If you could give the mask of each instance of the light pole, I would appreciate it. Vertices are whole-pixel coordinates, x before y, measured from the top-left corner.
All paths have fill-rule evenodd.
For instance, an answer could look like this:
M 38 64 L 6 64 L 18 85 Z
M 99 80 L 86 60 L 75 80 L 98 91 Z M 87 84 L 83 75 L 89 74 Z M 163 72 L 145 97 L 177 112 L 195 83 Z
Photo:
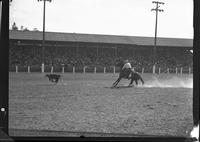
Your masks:
M 45 48 L 45 15 L 46 1 L 52 2 L 51 1 L 53 0 L 37 0 L 39 1 L 37 2 L 42 1 L 44 2 L 43 7 L 44 5 L 43 10 L 43 35 L 42 48 L 42 72 L 44 72 L 44 68 L 45 58 L 44 60 L 45 54 L 44 56 Z
M 153 73 L 155 73 L 156 65 L 156 48 L 157 34 L 157 26 L 158 12 L 163 12 L 164 10 L 163 9 L 159 9 L 160 6 L 158 5 L 160 4 L 164 5 L 164 2 L 153 1 L 151 2 L 156 4 L 156 8 L 155 9 L 151 9 L 151 11 L 156 11 L 156 16 L 155 31 L 154 45 L 153 52 Z

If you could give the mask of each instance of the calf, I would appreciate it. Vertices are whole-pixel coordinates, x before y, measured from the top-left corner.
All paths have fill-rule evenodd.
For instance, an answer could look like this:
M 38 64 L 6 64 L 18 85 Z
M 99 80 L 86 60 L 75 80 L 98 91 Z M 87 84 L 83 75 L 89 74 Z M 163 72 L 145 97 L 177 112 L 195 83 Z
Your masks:
M 58 81 L 61 77 L 61 75 L 53 74 L 46 74 L 46 77 L 48 77 L 49 81 L 53 82 L 58 83 Z

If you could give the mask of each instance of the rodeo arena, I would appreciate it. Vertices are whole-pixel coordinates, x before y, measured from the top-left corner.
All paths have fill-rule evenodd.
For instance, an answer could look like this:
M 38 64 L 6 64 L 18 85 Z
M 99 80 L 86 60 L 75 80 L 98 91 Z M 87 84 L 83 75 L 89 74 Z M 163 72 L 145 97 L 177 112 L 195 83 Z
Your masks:
M 154 48 L 154 37 L 125 36 L 117 35 L 105 35 L 91 34 L 69 33 L 45 32 L 45 42 L 43 48 L 43 32 L 39 31 L 32 31 L 10 30 L 9 35 L 9 105 L 10 109 L 9 126 L 9 132 L 11 136 L 78 136 L 82 135 L 87 136 L 152 136 L 188 136 L 193 126 L 192 106 L 193 82 L 193 56 L 192 52 L 193 46 L 193 39 L 169 38 L 157 37 L 156 55 L 154 60 L 156 64 L 152 63 Z M 124 77 L 122 68 L 126 62 L 130 64 L 132 68 L 129 75 Z M 134 78 L 134 74 L 139 76 Z

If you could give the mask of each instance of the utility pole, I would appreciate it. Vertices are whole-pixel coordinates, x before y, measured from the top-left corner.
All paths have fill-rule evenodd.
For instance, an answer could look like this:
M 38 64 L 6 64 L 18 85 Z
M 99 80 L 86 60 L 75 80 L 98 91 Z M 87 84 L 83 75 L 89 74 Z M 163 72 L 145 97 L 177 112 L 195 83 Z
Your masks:
M 45 48 L 45 15 L 46 1 L 52 2 L 51 1 L 53 0 L 37 0 L 39 1 L 37 2 L 42 1 L 44 2 L 43 7 L 44 5 L 43 10 L 43 35 L 42 48 L 42 72 L 44 72 L 44 68 L 45 58 L 44 59 L 45 55 L 44 56 Z
M 156 11 L 156 15 L 155 30 L 155 36 L 154 41 L 153 56 L 153 73 L 155 73 L 156 65 L 156 49 L 157 35 L 157 23 L 158 19 L 157 21 L 158 17 L 158 12 L 163 12 L 164 10 L 163 9 L 159 9 L 160 5 L 159 7 L 160 4 L 164 5 L 164 2 L 154 1 L 151 2 L 155 4 L 156 4 L 156 8 L 155 9 L 151 9 L 151 11 Z

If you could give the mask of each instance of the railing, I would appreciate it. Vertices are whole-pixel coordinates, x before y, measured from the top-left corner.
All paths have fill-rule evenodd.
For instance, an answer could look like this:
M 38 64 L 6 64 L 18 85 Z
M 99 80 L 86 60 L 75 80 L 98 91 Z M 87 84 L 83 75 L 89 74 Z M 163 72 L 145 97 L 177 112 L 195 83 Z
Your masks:
M 45 66 L 44 68 L 44 72 L 49 73 L 59 72 L 60 73 L 105 73 L 119 73 L 120 69 L 119 67 L 111 66 L 104 67 L 100 66 L 71 66 L 67 67 L 63 66 Z M 184 67 L 166 68 L 161 68 L 157 67 L 155 70 L 155 73 L 158 74 L 164 74 L 162 73 L 169 74 L 191 74 L 193 73 L 193 69 L 190 67 Z M 21 72 L 25 72 L 29 73 L 34 72 L 42 72 L 42 67 L 40 66 L 10 66 L 9 69 L 10 72 L 17 72 L 15 73 Z M 153 73 L 153 67 L 138 67 L 140 68 L 135 68 L 135 71 L 142 73 Z

